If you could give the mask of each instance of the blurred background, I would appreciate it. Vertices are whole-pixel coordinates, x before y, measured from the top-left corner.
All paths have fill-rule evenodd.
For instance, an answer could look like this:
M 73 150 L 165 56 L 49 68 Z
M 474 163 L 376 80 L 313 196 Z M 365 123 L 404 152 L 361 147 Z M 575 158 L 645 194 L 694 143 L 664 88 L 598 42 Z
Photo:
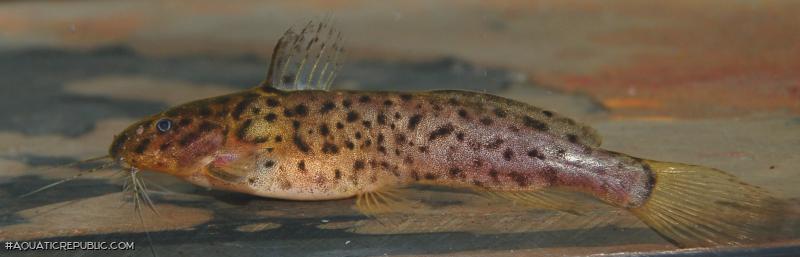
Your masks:
M 180 103 L 252 87 L 263 79 L 273 46 L 285 29 L 330 16 L 344 35 L 347 60 L 333 87 L 342 89 L 401 90 L 463 89 L 488 92 L 557 111 L 594 126 L 604 136 L 603 147 L 645 158 L 698 164 L 722 169 L 798 203 L 800 174 L 800 2 L 796 1 L 392 1 L 63 1 L 0 1 L 0 241 L 21 240 L 79 241 L 96 240 L 135 240 L 137 251 L 102 254 L 148 256 L 150 246 L 143 231 L 150 231 L 154 248 L 160 256 L 258 254 L 320 256 L 441 255 L 466 256 L 632 254 L 639 252 L 676 256 L 705 255 L 710 250 L 679 251 L 626 213 L 601 208 L 583 217 L 488 203 L 463 192 L 420 190 L 419 198 L 433 202 L 439 208 L 389 217 L 380 222 L 362 216 L 349 208 L 353 200 L 313 203 L 270 200 L 198 188 L 162 175 L 148 174 L 149 180 L 163 186 L 155 196 L 160 216 L 145 212 L 146 224 L 141 225 L 108 172 L 94 174 L 21 200 L 17 196 L 76 173 L 75 169 L 42 170 L 47 167 L 105 154 L 113 135 L 137 119 Z M 757 246 L 716 250 L 719 255 L 740 255 L 800 256 L 800 243 L 796 235 L 787 240 Z M 101 252 L 47 252 L 62 255 L 96 254 Z M 8 252 L 16 255 L 39 254 L 43 252 Z

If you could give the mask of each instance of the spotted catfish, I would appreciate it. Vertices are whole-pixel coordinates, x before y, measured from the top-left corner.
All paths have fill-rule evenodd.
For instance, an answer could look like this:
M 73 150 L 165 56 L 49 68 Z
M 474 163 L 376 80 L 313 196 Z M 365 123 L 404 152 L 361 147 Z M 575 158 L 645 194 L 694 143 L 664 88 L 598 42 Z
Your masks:
M 338 70 L 342 52 L 339 33 L 326 24 L 310 23 L 299 31 L 288 30 L 276 45 L 266 80 L 255 88 L 237 93 L 195 101 L 172 108 L 136 123 L 116 137 L 110 149 L 110 157 L 134 168 L 170 174 L 198 185 L 260 196 L 294 200 L 321 200 L 357 197 L 357 207 L 369 215 L 391 210 L 406 201 L 396 190 L 417 183 L 469 188 L 500 199 L 522 200 L 557 209 L 567 209 L 580 203 L 564 191 L 585 193 L 613 206 L 628 210 L 665 237 L 682 246 L 733 244 L 763 239 L 763 235 L 781 224 L 785 205 L 760 188 L 743 183 L 733 176 L 711 168 L 641 159 L 599 148 L 601 140 L 593 129 L 553 112 L 493 95 L 468 91 L 380 92 L 328 90 Z

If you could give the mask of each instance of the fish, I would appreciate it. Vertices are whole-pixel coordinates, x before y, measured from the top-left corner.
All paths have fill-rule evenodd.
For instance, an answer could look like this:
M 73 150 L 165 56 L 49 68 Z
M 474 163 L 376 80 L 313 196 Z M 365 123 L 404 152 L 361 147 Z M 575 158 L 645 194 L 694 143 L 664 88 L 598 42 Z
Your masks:
M 133 174 L 141 170 L 165 173 L 202 187 L 286 200 L 313 201 L 355 198 L 357 209 L 370 216 L 399 210 L 411 204 L 402 190 L 418 184 L 470 189 L 492 199 L 527 202 L 537 206 L 579 214 L 582 201 L 574 195 L 589 196 L 605 204 L 628 211 L 669 241 L 682 247 L 734 245 L 764 240 L 785 222 L 786 203 L 760 187 L 748 184 L 725 172 L 707 167 L 645 159 L 601 148 L 601 138 L 595 129 L 553 111 L 486 93 L 457 90 L 439 90 L 415 92 L 332 90 L 331 86 L 340 69 L 344 53 L 341 33 L 328 23 L 310 22 L 298 30 L 289 28 L 274 47 L 266 78 L 251 89 L 178 105 L 134 123 L 113 138 L 107 157 L 129 168 Z M 144 186 L 134 178 L 131 186 L 141 192 Z

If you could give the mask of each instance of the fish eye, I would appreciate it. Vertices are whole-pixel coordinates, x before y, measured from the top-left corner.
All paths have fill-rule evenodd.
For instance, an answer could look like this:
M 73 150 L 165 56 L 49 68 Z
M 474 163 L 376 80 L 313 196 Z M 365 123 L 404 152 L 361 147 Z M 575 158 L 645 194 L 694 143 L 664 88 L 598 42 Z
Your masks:
M 166 132 L 170 130 L 172 126 L 172 121 L 168 119 L 162 119 L 158 121 L 157 120 L 156 127 L 160 132 Z

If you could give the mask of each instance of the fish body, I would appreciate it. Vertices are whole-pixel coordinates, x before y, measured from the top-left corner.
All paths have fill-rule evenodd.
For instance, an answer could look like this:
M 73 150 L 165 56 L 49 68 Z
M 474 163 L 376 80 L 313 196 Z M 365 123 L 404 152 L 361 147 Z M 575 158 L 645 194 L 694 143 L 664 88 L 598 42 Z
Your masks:
M 146 136 L 139 142 L 129 142 L 134 155 L 127 158 L 143 169 L 160 170 L 177 175 L 193 183 L 263 196 L 300 200 L 323 200 L 350 197 L 386 186 L 397 187 L 419 182 L 444 185 L 469 186 L 506 191 L 530 191 L 557 186 L 590 192 L 605 200 L 623 206 L 641 204 L 652 186 L 654 176 L 645 163 L 633 158 L 594 147 L 598 142 L 593 130 L 555 113 L 489 94 L 453 90 L 412 93 L 339 91 L 289 91 L 253 89 L 240 93 L 203 100 L 174 108 L 150 119 L 151 126 L 141 123 L 128 131 L 158 134 L 157 140 Z M 167 119 L 175 124 L 169 132 L 159 132 L 154 123 Z M 164 164 L 162 156 L 171 156 L 179 162 L 174 165 Z
M 451 90 L 419 92 L 381 92 L 328 90 L 338 67 L 340 34 L 322 24 L 310 23 L 298 33 L 290 29 L 276 45 L 266 80 L 256 87 L 242 92 L 195 101 L 174 107 L 133 124 L 115 137 L 109 151 L 110 157 L 134 168 L 166 173 L 204 187 L 290 200 L 324 200 L 357 197 L 356 206 L 367 215 L 393 209 L 404 201 L 394 190 L 414 184 L 428 184 L 467 188 L 497 197 L 492 199 L 523 200 L 543 207 L 566 211 L 582 203 L 560 192 L 586 193 L 610 205 L 628 210 L 666 238 L 681 246 L 702 246 L 745 243 L 764 239 L 783 224 L 787 205 L 761 188 L 747 184 L 722 171 L 699 166 L 642 159 L 600 148 L 600 138 L 593 129 L 554 112 L 516 101 L 483 93 Z

